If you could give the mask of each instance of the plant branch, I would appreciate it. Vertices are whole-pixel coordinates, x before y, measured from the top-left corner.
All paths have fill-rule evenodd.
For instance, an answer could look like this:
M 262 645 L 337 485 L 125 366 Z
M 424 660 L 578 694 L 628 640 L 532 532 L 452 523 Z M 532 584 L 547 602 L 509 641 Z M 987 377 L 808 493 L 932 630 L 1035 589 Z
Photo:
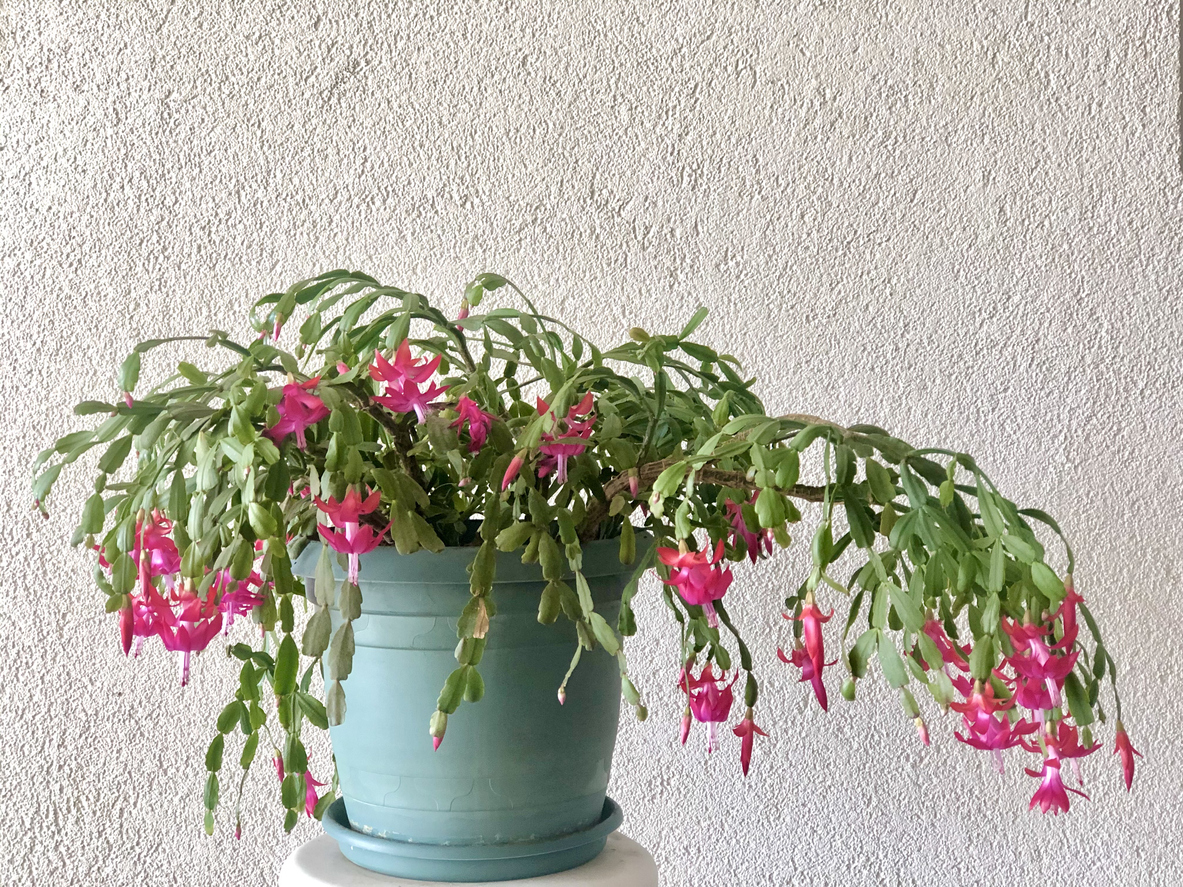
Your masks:
M 350 384 L 340 386 L 350 392 L 360 403 L 363 409 L 379 424 L 389 432 L 403 470 L 422 487 L 426 488 L 426 482 L 418 461 L 410 456 L 410 450 L 414 445 L 409 427 L 373 401 L 370 395 L 358 386 Z
M 583 541 L 594 539 L 600 523 L 607 517 L 610 504 L 615 496 L 627 490 L 629 485 L 628 472 L 618 475 L 604 485 L 605 501 L 596 500 L 589 507 L 580 536 Z M 759 487 L 742 472 L 719 469 L 709 463 L 695 469 L 696 482 L 749 490 L 754 491 Z M 677 458 L 669 458 L 644 464 L 637 469 L 639 489 L 648 489 L 665 468 L 684 460 Z M 798 484 L 781 492 L 803 501 L 822 502 L 825 496 L 826 487 Z

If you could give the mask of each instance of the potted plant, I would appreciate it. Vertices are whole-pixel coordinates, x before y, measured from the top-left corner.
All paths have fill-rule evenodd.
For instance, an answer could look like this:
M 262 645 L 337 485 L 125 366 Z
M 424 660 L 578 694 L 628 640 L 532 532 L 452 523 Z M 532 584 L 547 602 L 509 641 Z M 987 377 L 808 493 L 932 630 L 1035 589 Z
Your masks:
M 258 338 L 246 346 L 215 330 L 204 342 L 231 359 L 216 372 L 182 362 L 161 385 L 137 395 L 140 358 L 177 339 L 142 342 L 121 365 L 121 400 L 79 404 L 77 414 L 106 416 L 97 428 L 67 434 L 37 459 L 33 496 L 41 510 L 62 467 L 97 448 L 98 474 L 73 541 L 96 550 L 94 580 L 117 619 L 125 655 L 158 643 L 179 655 L 183 685 L 194 653 L 224 644 L 239 669 L 239 689 L 221 712 L 206 756 L 205 827 L 212 833 L 230 742 L 244 770 L 262 753 L 273 755 L 288 830 L 302 813 L 324 819 L 353 859 L 383 871 L 426 878 L 518 877 L 574 866 L 596 854 L 620 815 L 605 795 L 621 695 L 643 721 L 647 710 L 628 673 L 625 647 L 636 630 L 631 601 L 644 571 L 656 570 L 681 650 L 669 673 L 685 695 L 681 742 L 697 721 L 708 731 L 708 750 L 734 741 L 746 775 L 756 737 L 761 668 L 795 667 L 824 710 L 836 684 L 848 701 L 873 666 L 897 692 L 924 745 L 930 738 L 914 689 L 953 712 L 955 739 L 999 758 L 1008 748 L 1026 750 L 1039 783 L 1030 806 L 1055 813 L 1068 809 L 1071 780 L 1060 769 L 1097 750 L 1091 731 L 1111 704 L 1127 790 L 1136 754 L 1122 725 L 1115 665 L 1072 578 L 1072 550 L 1063 542 L 1064 578 L 1049 566 L 1041 537 L 1064 540 L 1054 518 L 1006 499 L 971 455 L 911 446 L 877 426 L 841 426 L 809 415 L 769 416 L 735 358 L 693 341 L 703 308 L 676 335 L 631 331 L 631 341 L 604 352 L 496 275 L 477 276 L 453 319 L 424 298 L 361 274 L 335 270 L 259 300 L 250 317 Z M 728 613 L 734 571 L 789 545 L 801 502 L 817 504 L 810 574 L 784 601 L 787 643 L 778 651 L 750 650 Z M 335 759 L 309 761 L 302 730 L 329 728 Z M 491 291 L 513 294 L 524 308 L 482 308 Z

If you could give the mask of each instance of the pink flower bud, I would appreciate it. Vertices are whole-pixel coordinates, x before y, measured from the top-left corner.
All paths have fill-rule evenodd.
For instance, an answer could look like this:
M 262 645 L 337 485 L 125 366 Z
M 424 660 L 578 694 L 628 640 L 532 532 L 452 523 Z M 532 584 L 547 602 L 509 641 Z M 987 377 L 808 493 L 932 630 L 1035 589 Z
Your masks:
M 234 836 L 236 840 L 241 840 L 242 832 L 241 822 L 237 820 L 235 829 Z
M 566 698 L 566 694 L 565 687 L 561 686 L 557 692 L 557 697 L 560 704 L 561 705 L 565 704 Z
M 442 742 L 443 736 L 432 736 L 433 750 L 438 750 Z
M 631 469 L 628 478 L 628 486 L 631 496 L 635 499 L 639 493 L 639 477 L 635 469 Z
M 690 710 L 688 706 L 685 710 L 681 720 L 680 735 L 681 744 L 685 745 L 688 737 L 692 722 L 692 718 Z
M 523 453 L 518 453 L 511 461 L 504 476 L 501 488 L 504 492 L 517 476 L 521 469 L 524 463 L 524 457 Z
M 338 361 L 336 368 L 340 374 L 344 374 L 348 372 L 349 368 L 347 364 L 342 361 Z
M 918 736 L 923 745 L 927 747 L 930 746 L 930 740 L 928 728 L 926 724 L 922 718 L 917 717 L 914 722 L 916 727 Z
M 122 395 L 124 402 L 128 408 L 132 408 L 134 405 L 134 401 L 130 393 L 125 390 Z
M 1124 780 L 1127 792 L 1131 790 L 1135 767 L 1134 756 L 1142 757 L 1141 753 L 1134 749 L 1122 722 L 1119 720 L 1117 724 L 1117 730 L 1114 754 L 1118 754 L 1122 767 Z

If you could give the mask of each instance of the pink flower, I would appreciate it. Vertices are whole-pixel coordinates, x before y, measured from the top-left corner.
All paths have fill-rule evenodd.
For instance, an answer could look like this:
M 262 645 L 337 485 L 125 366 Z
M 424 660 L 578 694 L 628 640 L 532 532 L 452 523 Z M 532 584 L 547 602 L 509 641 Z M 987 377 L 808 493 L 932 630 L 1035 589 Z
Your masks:
M 167 603 L 157 596 L 163 606 L 159 606 L 159 622 L 157 631 L 166 650 L 182 653 L 181 686 L 186 686 L 189 678 L 191 653 L 203 651 L 222 628 L 222 615 L 215 600 L 215 591 L 211 585 L 204 600 L 191 590 L 185 588 L 179 593 L 173 593 Z
M 1066 677 L 1072 670 L 1079 655 L 1079 650 L 1066 656 L 1049 656 L 1041 661 L 1034 655 L 1016 655 L 1008 658 L 1007 662 L 1020 677 L 1032 682 L 1040 682 L 1046 687 L 1050 704 L 1047 708 L 1060 706 L 1061 702 L 1060 690 Z
M 819 677 L 824 663 L 824 645 L 821 625 L 833 617 L 833 609 L 830 614 L 824 616 L 814 602 L 810 599 L 802 608 L 800 615 L 794 618 L 802 622 L 803 634 L 806 652 L 813 662 Z
M 1072 577 L 1068 576 L 1065 583 L 1066 587 L 1066 594 L 1055 614 L 1051 618 L 1060 618 L 1063 631 L 1062 639 L 1053 646 L 1059 649 L 1065 650 L 1071 648 L 1075 641 L 1078 633 L 1077 617 L 1077 605 L 1084 602 L 1084 598 L 1075 591 Z
M 359 564 L 359 556 L 378 547 L 390 527 L 389 522 L 386 527 L 376 533 L 369 525 L 359 527 L 351 539 L 346 532 L 334 532 L 324 525 L 318 525 L 317 529 L 327 544 L 334 550 L 348 555 L 348 581 L 356 586 L 358 580 Z
M 823 615 L 810 594 L 799 615 L 794 617 L 784 614 L 783 618 L 794 621 L 801 621 L 804 644 L 797 644 L 791 655 L 786 656 L 782 649 L 778 648 L 778 658 L 782 661 L 800 668 L 802 672 L 800 682 L 810 681 L 817 699 L 824 711 L 828 710 L 828 698 L 822 678 L 824 668 L 838 661 L 824 662 L 824 642 L 821 625 L 833 618 L 833 610 L 827 615 Z
M 159 614 L 162 608 L 167 611 L 167 605 L 153 586 L 149 586 L 146 593 L 130 595 L 127 603 L 120 610 L 119 617 L 122 649 L 127 656 L 131 651 L 134 638 L 135 648 L 135 656 L 138 657 L 142 649 L 145 639 L 158 633 L 161 620 Z M 157 600 L 160 604 L 148 604 L 149 599 Z
M 1016 704 L 1035 713 L 1037 717 L 1042 717 L 1043 712 L 1051 709 L 1053 705 L 1047 688 L 1041 680 L 1031 680 L 1020 676 L 1014 679 L 1015 691 L 1013 698 Z
M 318 787 L 323 787 L 326 783 L 320 782 L 316 780 L 311 776 L 310 772 L 306 770 L 304 775 L 306 784 L 305 803 L 305 810 L 306 814 L 309 818 L 313 817 L 316 805 L 319 799 L 315 790 Z
M 380 503 L 380 493 L 372 490 L 364 501 L 356 486 L 351 485 L 340 502 L 331 497 L 326 502 L 318 497 L 313 498 L 318 509 L 327 515 L 335 526 L 344 530 L 347 538 L 352 539 L 356 536 L 360 526 L 360 518 L 376 510 Z
M 1009 636 L 1017 654 L 1028 654 L 1037 661 L 1041 663 L 1045 661 L 1052 655 L 1047 639 L 1051 626 L 1031 623 L 1021 624 L 1005 617 L 1001 620 L 1003 629 Z
M 228 571 L 221 571 L 214 581 L 213 587 L 220 596 L 218 606 L 225 617 L 225 630 L 228 635 L 235 616 L 248 614 L 267 600 L 261 592 L 263 582 L 258 572 L 252 572 L 247 579 L 239 581 L 232 578 Z
M 305 431 L 328 416 L 330 411 L 319 398 L 310 392 L 319 382 L 319 376 L 299 384 L 292 382 L 284 386 L 282 396 L 277 406 L 280 419 L 277 423 L 264 431 L 264 435 L 278 445 L 291 433 L 296 433 L 298 448 L 306 449 Z
M 1029 809 L 1033 809 L 1038 804 L 1042 812 L 1046 814 L 1050 809 L 1055 816 L 1062 811 L 1067 812 L 1069 808 L 1068 790 L 1088 799 L 1087 795 L 1075 789 L 1066 789 L 1062 782 L 1060 762 L 1055 756 L 1050 754 L 1044 759 L 1042 772 L 1026 769 L 1030 776 L 1042 777 L 1040 786 L 1031 798 Z
M 1087 799 L 1087 795 L 1075 789 L 1066 789 L 1062 782 L 1061 764 L 1064 759 L 1070 760 L 1075 770 L 1078 781 L 1083 784 L 1076 761 L 1096 751 L 1100 747 L 1098 743 L 1086 748 L 1080 745 L 1076 728 L 1061 722 L 1048 726 L 1044 739 L 1045 749 L 1042 773 L 1027 769 L 1029 775 L 1042 777 L 1041 784 L 1033 796 L 1028 809 L 1034 808 L 1037 803 L 1045 814 L 1050 809 L 1056 814 L 1069 809 L 1069 800 L 1066 792 L 1071 791 Z M 1024 746 L 1032 751 L 1038 751 L 1038 747 L 1024 741 Z
M 590 437 L 595 419 L 593 408 L 593 394 L 589 391 L 579 403 L 570 408 L 565 418 L 554 420 L 553 432 L 544 432 L 539 449 L 543 456 L 539 463 L 538 476 L 544 477 L 557 468 L 556 479 L 559 484 L 567 483 L 567 462 L 569 458 L 580 454 L 587 448 L 584 442 Z M 550 406 L 538 397 L 537 409 L 539 416 L 550 412 Z
M 414 412 L 419 423 L 425 422 L 428 411 L 439 407 L 437 399 L 447 391 L 448 386 L 441 387 L 432 382 L 425 390 L 420 390 L 415 383 L 408 381 L 399 384 L 387 384 L 384 395 L 374 397 L 373 400 L 393 411 L 406 413 Z
M 1039 725 L 1020 719 L 1013 726 L 1003 712 L 1013 707 L 1016 701 L 1013 697 L 1004 701 L 997 700 L 990 682 L 975 682 L 965 701 L 951 703 L 949 708 L 963 715 L 966 734 L 955 731 L 954 735 L 960 741 L 978 749 L 992 752 L 998 772 L 1003 772 L 1002 751 L 1020 744 L 1023 737 L 1035 731 Z
M 1127 792 L 1131 790 L 1135 763 L 1134 756 L 1142 757 L 1141 753 L 1134 749 L 1122 722 L 1118 720 L 1114 754 L 1118 754 L 1122 767 L 1124 780 Z
M 157 511 L 153 511 L 137 522 L 136 532 L 131 557 L 138 566 L 142 585 L 154 577 L 170 576 L 180 571 L 181 564 L 181 556 L 174 542 L 169 536 L 173 525 Z M 141 555 L 143 551 L 148 551 L 148 557 L 142 561 Z
M 940 620 L 933 618 L 926 621 L 923 627 L 923 631 L 933 642 L 942 656 L 942 665 L 951 666 L 962 671 L 969 672 L 969 666 L 965 656 L 971 650 L 969 646 L 959 647 L 949 638 Z M 929 665 L 920 659 L 921 664 L 927 668 Z
M 817 666 L 804 647 L 799 645 L 793 649 L 791 655 L 786 656 L 782 649 L 778 647 L 777 656 L 781 661 L 801 669 L 801 677 L 798 682 L 810 682 L 818 702 L 824 711 L 828 711 L 828 697 L 822 678 L 822 668 L 833 665 L 837 660 Z
M 374 380 L 397 384 L 405 382 L 422 383 L 431 377 L 439 367 L 442 358 L 439 354 L 430 360 L 412 358 L 408 339 L 404 339 L 397 348 L 392 362 L 386 361 L 380 354 L 376 352 L 374 362 L 370 367 L 370 375 Z
M 482 411 L 476 403 L 466 396 L 462 396 L 457 403 L 456 407 L 459 417 L 449 426 L 460 430 L 467 422 L 470 440 L 468 447 L 470 453 L 479 452 L 486 442 L 487 436 L 495 418 L 492 414 Z
M 670 567 L 670 578 L 664 582 L 676 588 L 680 596 L 688 605 L 703 606 L 710 627 L 717 627 L 718 621 L 713 602 L 723 597 L 733 580 L 731 569 L 717 566 L 723 555 L 723 540 L 718 541 L 713 559 L 706 549 L 699 552 L 684 551 L 668 548 L 658 548 L 657 554 L 662 563 Z
M 396 412 L 414 412 L 419 423 L 425 422 L 427 411 L 437 407 L 436 399 L 447 390 L 447 386 L 442 387 L 432 382 L 422 391 L 418 385 L 429 380 L 441 363 L 441 355 L 436 355 L 432 360 L 412 359 L 408 340 L 404 339 L 396 351 L 393 361 L 388 363 L 380 354 L 375 354 L 374 363 L 369 367 L 371 378 L 386 383 L 384 394 L 373 398 L 374 401 Z
M 704 667 L 698 678 L 694 678 L 687 669 L 683 669 L 679 682 L 680 687 L 687 693 L 690 710 L 695 720 L 708 724 L 708 754 L 717 748 L 717 724 L 727 720 L 734 701 L 732 686 L 738 677 L 738 669 L 730 684 L 723 684 L 727 677 L 725 672 L 715 678 L 709 661 Z
M 733 729 L 733 733 L 741 738 L 741 768 L 744 776 L 748 775 L 754 738 L 756 734 L 767 737 L 768 734 L 754 723 L 752 710 L 749 706 L 743 721 Z
M 761 554 L 768 555 L 772 553 L 773 547 L 771 530 L 765 530 L 758 532 L 754 532 L 749 529 L 744 519 L 741 505 L 731 500 L 727 500 L 725 508 L 730 518 L 733 530 L 733 538 L 737 540 L 742 539 L 745 545 L 745 549 L 751 562 L 755 563 Z M 748 504 L 754 503 L 756 497 L 754 493 Z

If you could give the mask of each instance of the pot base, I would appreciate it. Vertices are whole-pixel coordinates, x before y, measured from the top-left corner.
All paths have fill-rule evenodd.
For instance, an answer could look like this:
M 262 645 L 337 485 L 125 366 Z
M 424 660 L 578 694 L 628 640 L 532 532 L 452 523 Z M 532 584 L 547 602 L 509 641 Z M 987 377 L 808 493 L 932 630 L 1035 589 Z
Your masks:
M 321 822 L 326 832 L 336 840 L 344 856 L 361 867 L 387 875 L 424 881 L 461 882 L 488 882 L 530 878 L 564 871 L 587 863 L 602 851 L 609 835 L 619 827 L 623 819 L 622 811 L 613 800 L 606 798 L 601 819 L 590 828 L 557 837 L 517 843 L 448 845 L 406 842 L 369 836 L 350 828 L 344 800 L 339 797 L 325 813 Z

